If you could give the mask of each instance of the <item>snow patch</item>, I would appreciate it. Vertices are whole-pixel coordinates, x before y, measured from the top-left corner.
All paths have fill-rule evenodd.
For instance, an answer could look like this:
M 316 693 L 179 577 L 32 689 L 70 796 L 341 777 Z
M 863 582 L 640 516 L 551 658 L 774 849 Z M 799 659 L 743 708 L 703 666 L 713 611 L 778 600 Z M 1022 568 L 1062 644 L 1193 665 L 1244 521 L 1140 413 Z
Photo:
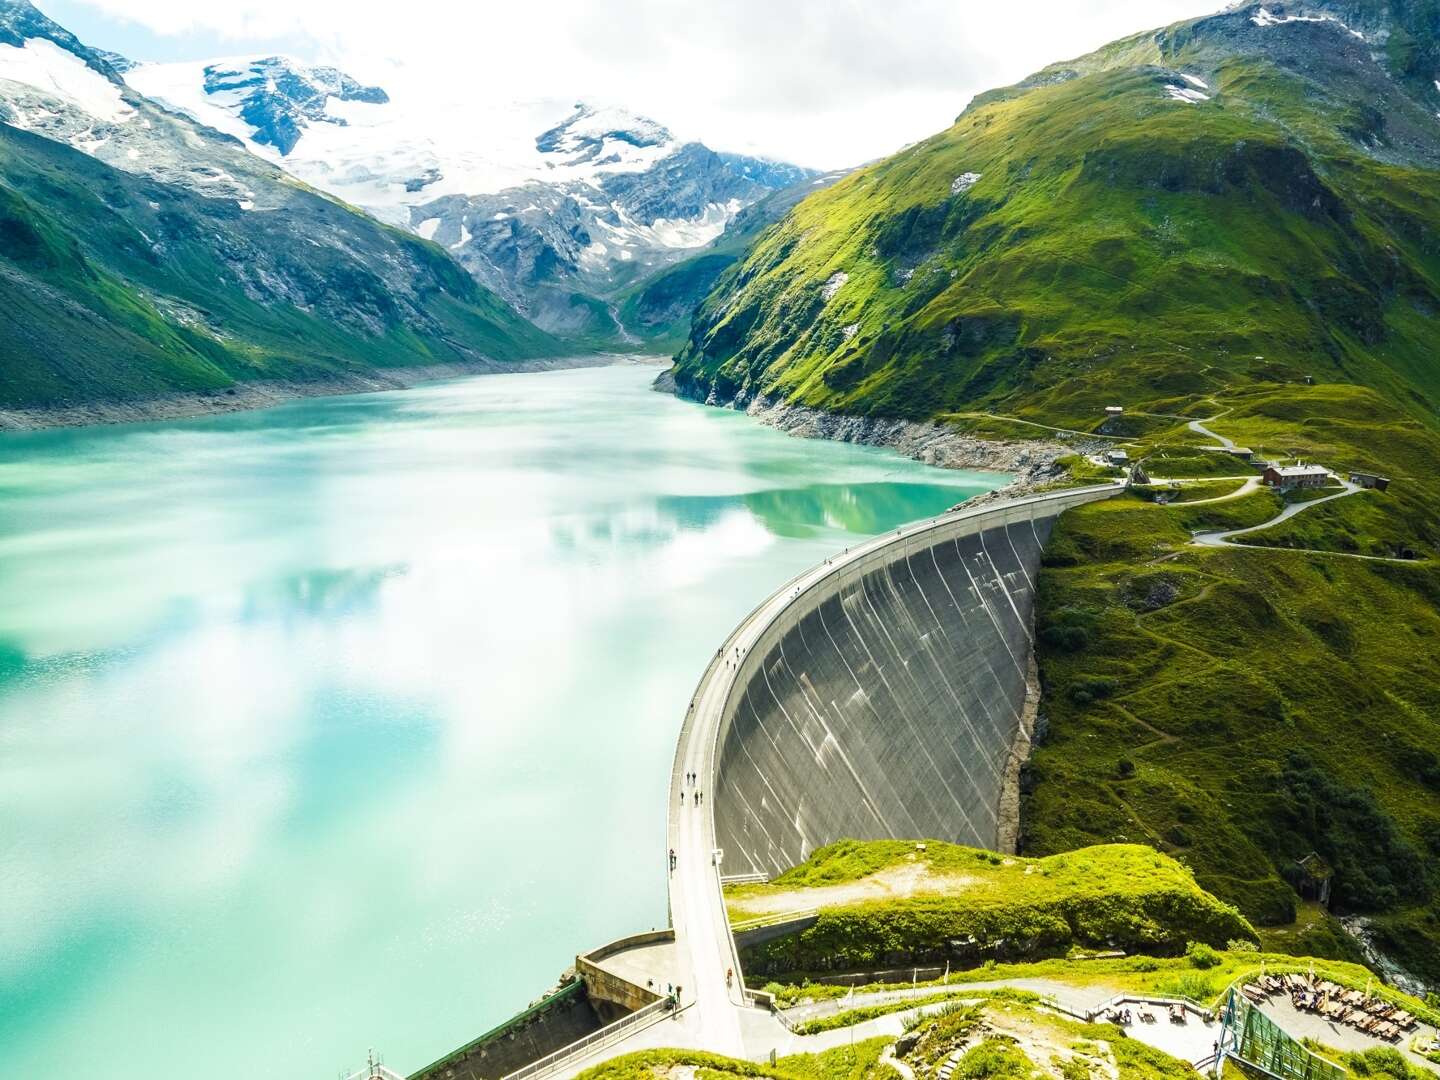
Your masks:
M 460 231 L 460 238 L 456 243 L 449 245 L 451 250 L 457 250 L 462 248 L 471 241 L 472 235 L 463 222 Z
M 427 219 L 419 224 L 415 230 L 418 235 L 427 240 L 432 240 L 441 222 L 440 218 L 436 217 Z
M 1191 84 L 1191 85 L 1203 90 L 1208 90 L 1210 89 L 1207 83 L 1198 77 L 1185 73 L 1181 73 L 1181 77 Z
M 1209 95 L 1188 87 L 1166 86 L 1166 92 L 1171 99 L 1189 103 L 1196 103 L 1209 100 Z
M 967 172 L 953 179 L 950 189 L 951 195 L 959 195 L 968 191 L 982 178 L 982 174 L 971 172 Z
M 1263 7 L 1250 19 L 1255 26 L 1268 27 L 1294 23 L 1333 23 L 1339 28 L 1354 37 L 1362 41 L 1366 40 L 1364 34 L 1352 29 L 1333 15 L 1325 14 L 1315 16 L 1297 15 L 1278 15 Z
M 92 128 L 70 141 L 75 148 L 93 156 L 102 147 L 110 141 L 110 136 L 96 136 Z
M 827 302 L 833 298 L 848 280 L 848 274 L 842 271 L 832 275 L 826 282 L 822 289 L 822 298 Z
M 237 201 L 239 208 L 244 211 L 253 211 L 255 207 L 253 200 L 247 199 Z
M 122 100 L 120 88 L 90 68 L 78 57 L 47 39 L 34 38 L 26 40 L 23 47 L 0 45 L 0 78 L 24 84 L 75 107 L 95 118 L 109 122 L 121 122 L 133 116 L 135 111 Z

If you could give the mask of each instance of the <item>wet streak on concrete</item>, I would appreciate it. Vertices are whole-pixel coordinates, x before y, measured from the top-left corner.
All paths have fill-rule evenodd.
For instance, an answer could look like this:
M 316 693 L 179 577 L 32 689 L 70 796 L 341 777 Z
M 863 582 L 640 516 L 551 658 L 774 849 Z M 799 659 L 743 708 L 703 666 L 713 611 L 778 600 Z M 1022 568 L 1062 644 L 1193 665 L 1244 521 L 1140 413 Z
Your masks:
M 1034 586 L 1042 549 L 1065 502 L 1039 504 L 1029 513 L 976 514 L 969 522 L 889 549 L 805 591 L 747 658 L 724 720 L 714 801 L 716 845 L 723 849 L 725 873 L 778 873 L 804 860 L 815 848 L 842 838 L 934 838 L 994 848 L 1006 762 L 1020 722 L 1032 645 Z

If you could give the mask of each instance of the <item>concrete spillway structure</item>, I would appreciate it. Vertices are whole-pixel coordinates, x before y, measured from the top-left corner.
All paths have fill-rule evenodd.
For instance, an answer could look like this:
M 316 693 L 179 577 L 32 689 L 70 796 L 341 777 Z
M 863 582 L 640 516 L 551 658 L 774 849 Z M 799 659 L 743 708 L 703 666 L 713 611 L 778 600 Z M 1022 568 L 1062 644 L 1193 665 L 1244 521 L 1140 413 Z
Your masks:
M 815 848 L 839 839 L 935 838 L 995 849 L 999 840 L 999 807 L 1031 680 L 1033 592 L 1041 554 L 1058 514 L 1072 506 L 1114 493 L 1109 485 L 963 510 L 886 541 L 874 542 L 794 597 L 740 659 L 718 731 L 718 759 L 713 784 L 715 845 L 723 851 L 723 874 L 774 874 L 803 861 Z

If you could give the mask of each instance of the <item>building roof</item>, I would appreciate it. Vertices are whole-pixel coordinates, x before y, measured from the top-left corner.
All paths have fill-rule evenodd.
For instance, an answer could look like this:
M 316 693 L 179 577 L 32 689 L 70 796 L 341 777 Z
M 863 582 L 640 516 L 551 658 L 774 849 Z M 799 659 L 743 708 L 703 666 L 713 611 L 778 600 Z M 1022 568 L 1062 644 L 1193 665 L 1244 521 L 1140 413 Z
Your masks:
M 1318 465 L 1307 465 L 1275 466 L 1271 466 L 1281 477 L 1293 477 L 1308 476 L 1320 474 L 1328 475 L 1328 469 Z

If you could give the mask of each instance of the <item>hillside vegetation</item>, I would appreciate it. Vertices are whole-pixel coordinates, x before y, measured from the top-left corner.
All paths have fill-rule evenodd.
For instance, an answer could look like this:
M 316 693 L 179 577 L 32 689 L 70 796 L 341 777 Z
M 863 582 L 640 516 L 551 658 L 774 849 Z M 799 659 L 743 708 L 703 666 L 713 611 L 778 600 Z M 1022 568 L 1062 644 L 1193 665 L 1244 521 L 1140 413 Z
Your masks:
M 1326 914 L 1296 926 L 1298 859 L 1315 852 L 1335 871 L 1332 910 L 1371 918 L 1377 940 L 1408 968 L 1440 982 L 1440 491 L 1434 472 L 1440 457 L 1440 92 L 1435 83 L 1440 24 L 1429 0 L 1316 0 L 1308 5 L 1251 4 L 1133 37 L 974 100 L 952 127 L 803 201 L 724 276 L 699 311 L 673 372 L 680 393 L 727 403 L 766 397 L 842 412 L 931 419 L 996 439 L 1056 435 L 1046 427 L 1119 437 L 1153 477 L 1204 482 L 1171 506 L 1154 505 L 1145 491 L 1067 513 L 1049 547 L 1036 598 L 1042 699 L 1037 749 L 1023 779 L 1023 852 L 1045 856 L 1099 843 L 1146 842 L 1193 868 L 1199 884 L 1298 950 L 1353 957 L 1355 949 Z M 1222 549 L 1193 546 L 1192 533 L 1257 526 L 1284 504 L 1267 491 L 1205 503 L 1250 470 L 1186 425 L 1194 419 L 1268 458 L 1389 475 L 1391 488 L 1334 499 Z M 1102 473 L 1079 456 L 1067 460 L 1075 479 Z
M 700 396 L 774 396 L 816 407 L 919 418 L 982 406 L 1054 424 L 1091 427 L 1101 406 L 1117 400 L 1174 413 L 1234 381 L 1315 378 L 1374 386 L 1407 408 L 1432 412 L 1440 396 L 1440 373 L 1432 362 L 1433 313 L 1440 308 L 1440 254 L 1433 241 L 1440 219 L 1433 155 L 1438 125 L 1425 104 L 1400 91 L 1364 45 L 1334 21 L 1256 26 L 1257 5 L 1126 41 L 971 104 L 953 127 L 806 200 L 756 245 L 704 303 L 675 368 L 679 385 Z M 1360 104 L 1382 94 L 1390 113 L 1375 117 Z
M 1122 1080 L 1185 1080 L 1195 1075 L 1189 1065 L 1126 1035 L 1113 1025 L 1078 1023 L 1018 1001 L 995 1001 L 967 1007 L 953 1007 L 920 1022 L 895 1057 L 913 1075 L 930 1075 L 956 1051 L 962 1051 L 952 1073 L 963 1080 L 1011 1079 L 1016 1080 L 1079 1080 L 1091 1076 L 1107 1076 Z M 891 1080 L 900 1075 L 896 1067 L 881 1060 L 882 1053 L 895 1039 L 883 1036 L 817 1053 L 790 1055 L 768 1065 L 694 1051 L 654 1050 L 619 1057 L 580 1073 L 582 1080 L 723 1080 L 728 1077 L 766 1078 L 770 1080 Z
M 250 380 L 309 381 L 342 377 L 376 368 L 515 359 L 556 351 L 556 344 L 475 283 L 438 247 L 373 221 L 329 199 L 299 191 L 287 207 L 259 213 L 115 170 L 74 149 L 0 124 L 0 403 L 0 407 L 21 408 L 156 397 L 174 391 L 214 392 Z M 312 247 L 295 234 L 323 234 L 331 245 Z
M 1190 940 L 1221 946 L 1232 940 L 1256 941 L 1254 930 L 1235 909 L 1204 892 L 1181 864 L 1140 844 L 1101 846 L 1040 859 L 1016 858 L 937 841 L 844 841 L 819 849 L 804 863 L 766 884 L 729 886 L 725 894 L 732 923 L 784 911 L 819 909 L 819 922 L 800 933 L 744 949 L 745 970 L 763 975 L 804 971 L 861 969 L 951 959 L 978 964 L 983 957 L 1060 954 L 1076 946 L 1179 953 Z M 952 943 L 974 938 L 972 952 L 957 955 Z

